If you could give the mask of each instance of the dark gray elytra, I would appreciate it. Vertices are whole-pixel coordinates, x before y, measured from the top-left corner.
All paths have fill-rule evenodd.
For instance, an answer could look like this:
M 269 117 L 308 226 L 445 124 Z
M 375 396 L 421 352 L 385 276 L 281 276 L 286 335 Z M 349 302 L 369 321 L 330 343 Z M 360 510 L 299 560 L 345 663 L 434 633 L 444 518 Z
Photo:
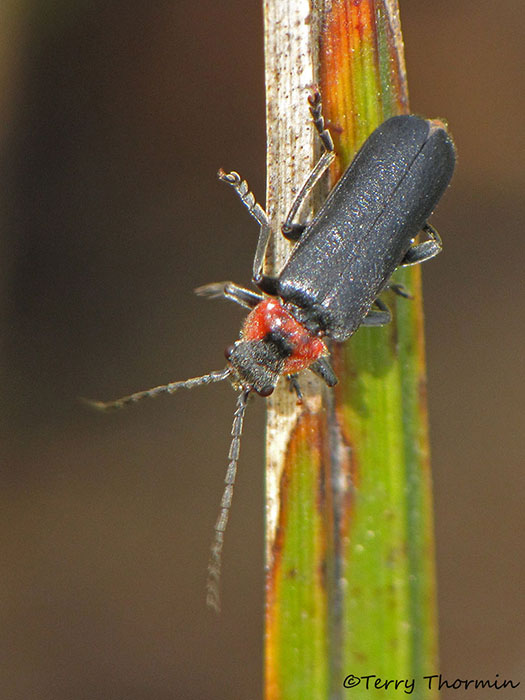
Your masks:
M 441 121 L 429 121 L 413 115 L 391 117 L 372 133 L 330 194 L 316 217 L 305 229 L 275 283 L 274 293 L 302 310 L 297 316 L 314 333 L 321 332 L 337 341 L 344 341 L 356 330 L 397 267 L 403 263 L 415 237 L 423 228 L 450 181 L 455 166 L 455 150 L 452 140 Z

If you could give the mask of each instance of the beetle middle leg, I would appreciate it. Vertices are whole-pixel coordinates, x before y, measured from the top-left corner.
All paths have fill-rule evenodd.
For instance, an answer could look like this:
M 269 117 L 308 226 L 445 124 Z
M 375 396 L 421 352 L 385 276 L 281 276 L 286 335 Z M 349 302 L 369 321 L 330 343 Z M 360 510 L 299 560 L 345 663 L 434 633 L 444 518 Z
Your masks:
M 312 170 L 292 205 L 284 223 L 281 228 L 283 236 L 290 240 L 295 241 L 299 239 L 307 224 L 292 223 L 296 216 L 300 208 L 312 190 L 315 185 L 334 160 L 335 156 L 333 140 L 329 131 L 325 126 L 324 118 L 322 114 L 322 105 L 320 92 L 316 90 L 308 99 L 310 106 L 310 110 L 314 125 L 318 133 L 324 148 L 324 153 Z
M 391 312 L 383 301 L 378 298 L 373 302 L 377 306 L 379 310 L 371 309 L 364 318 L 361 325 L 366 326 L 381 326 L 386 325 L 391 322 L 392 319 Z
M 219 179 L 233 187 L 239 197 L 250 213 L 260 225 L 260 230 L 252 271 L 252 275 L 255 282 L 262 277 L 262 271 L 266 250 L 271 232 L 270 220 L 265 210 L 257 202 L 254 195 L 250 190 L 247 181 L 242 179 L 240 175 L 234 171 L 227 173 L 221 169 L 218 172 Z
M 422 231 L 427 234 L 429 240 L 411 246 L 400 264 L 404 266 L 416 264 L 423 262 L 435 256 L 441 252 L 443 247 L 441 237 L 435 228 L 431 225 L 427 223 L 423 226 Z
M 223 297 L 239 304 L 247 308 L 252 309 L 260 303 L 265 297 L 252 291 L 239 286 L 229 281 L 224 282 L 212 283 L 196 288 L 194 291 L 197 295 L 210 298 L 219 298 Z

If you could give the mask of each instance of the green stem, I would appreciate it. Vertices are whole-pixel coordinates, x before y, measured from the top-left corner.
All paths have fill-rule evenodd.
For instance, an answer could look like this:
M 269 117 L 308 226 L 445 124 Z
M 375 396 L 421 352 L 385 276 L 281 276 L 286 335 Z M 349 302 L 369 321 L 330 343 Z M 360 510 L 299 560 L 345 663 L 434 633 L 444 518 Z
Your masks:
M 299 409 L 284 386 L 270 403 L 268 423 L 267 511 L 266 699 L 370 698 L 364 682 L 350 689 L 342 689 L 345 675 L 374 675 L 389 679 L 420 678 L 412 697 L 431 697 L 422 691 L 422 677 L 435 669 L 437 644 L 430 471 L 428 461 L 423 326 L 419 268 L 396 274 L 414 296 L 414 300 L 388 298 L 395 321 L 385 329 L 361 328 L 346 345 L 332 349 L 340 384 L 332 395 L 305 374 L 305 405 Z M 386 117 L 409 110 L 397 4 L 390 0 L 335 0 L 303 8 L 292 0 L 265 1 L 268 116 L 268 209 L 277 232 L 294 195 L 314 161 L 306 101 L 307 87 L 315 82 L 321 85 L 325 115 L 331 128 L 339 158 L 332 175 L 334 182 L 370 132 Z M 290 249 L 280 236 L 275 236 L 275 247 L 270 253 L 267 270 L 276 275 Z

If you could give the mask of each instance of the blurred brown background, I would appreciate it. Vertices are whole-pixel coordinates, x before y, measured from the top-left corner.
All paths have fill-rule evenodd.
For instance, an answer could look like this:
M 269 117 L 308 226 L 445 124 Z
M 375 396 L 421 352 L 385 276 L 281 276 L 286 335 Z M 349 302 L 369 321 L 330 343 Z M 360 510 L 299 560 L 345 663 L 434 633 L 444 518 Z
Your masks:
M 237 489 L 225 551 L 222 616 L 217 619 L 204 605 L 205 567 L 223 479 L 235 396 L 228 386 L 215 386 L 110 416 L 94 415 L 77 403 L 76 396 L 107 397 L 223 367 L 223 348 L 236 337 L 243 312 L 234 305 L 195 298 L 193 287 L 225 278 L 248 284 L 257 230 L 230 191 L 215 180 L 216 168 L 238 169 L 263 200 L 265 147 L 261 3 L 194 1 L 127 2 L 11 0 L 0 5 L 0 131 L 2 164 L 0 257 L 2 400 L 1 508 L 2 532 L 0 700 L 153 700 L 260 697 L 261 670 L 263 401 L 254 401 L 248 414 Z M 412 109 L 420 114 L 447 117 L 460 153 L 457 174 L 434 220 L 443 235 L 446 252 L 424 270 L 439 582 L 441 669 L 448 678 L 510 677 L 525 684 L 525 622 L 523 596 L 523 383 L 524 144 L 523 33 L 525 10 L 522 0 L 401 0 Z M 452 691 L 443 698 L 463 697 L 462 691 Z

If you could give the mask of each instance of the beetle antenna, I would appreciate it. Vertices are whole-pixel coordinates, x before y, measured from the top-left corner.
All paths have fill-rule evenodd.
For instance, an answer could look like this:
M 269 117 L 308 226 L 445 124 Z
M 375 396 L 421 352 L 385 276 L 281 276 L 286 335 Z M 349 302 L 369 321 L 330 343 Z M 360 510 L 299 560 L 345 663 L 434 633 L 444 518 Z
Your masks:
M 231 368 L 227 368 L 222 370 L 214 371 L 208 374 L 198 377 L 192 378 L 182 381 L 173 382 L 137 392 L 114 400 L 105 402 L 96 400 L 84 399 L 80 399 L 86 404 L 96 409 L 104 412 L 119 409 L 147 398 L 154 398 L 162 394 L 172 394 L 181 389 L 191 389 L 198 386 L 222 381 L 228 378 L 232 372 Z
M 231 432 L 232 438 L 228 455 L 229 463 L 225 478 L 225 486 L 220 506 L 219 515 L 215 525 L 215 531 L 208 566 L 207 593 L 207 605 L 212 608 L 218 613 L 220 612 L 220 600 L 219 585 L 221 570 L 221 557 L 224 540 L 224 536 L 229 516 L 240 450 L 240 445 L 247 402 L 251 389 L 242 389 L 238 398 Z

